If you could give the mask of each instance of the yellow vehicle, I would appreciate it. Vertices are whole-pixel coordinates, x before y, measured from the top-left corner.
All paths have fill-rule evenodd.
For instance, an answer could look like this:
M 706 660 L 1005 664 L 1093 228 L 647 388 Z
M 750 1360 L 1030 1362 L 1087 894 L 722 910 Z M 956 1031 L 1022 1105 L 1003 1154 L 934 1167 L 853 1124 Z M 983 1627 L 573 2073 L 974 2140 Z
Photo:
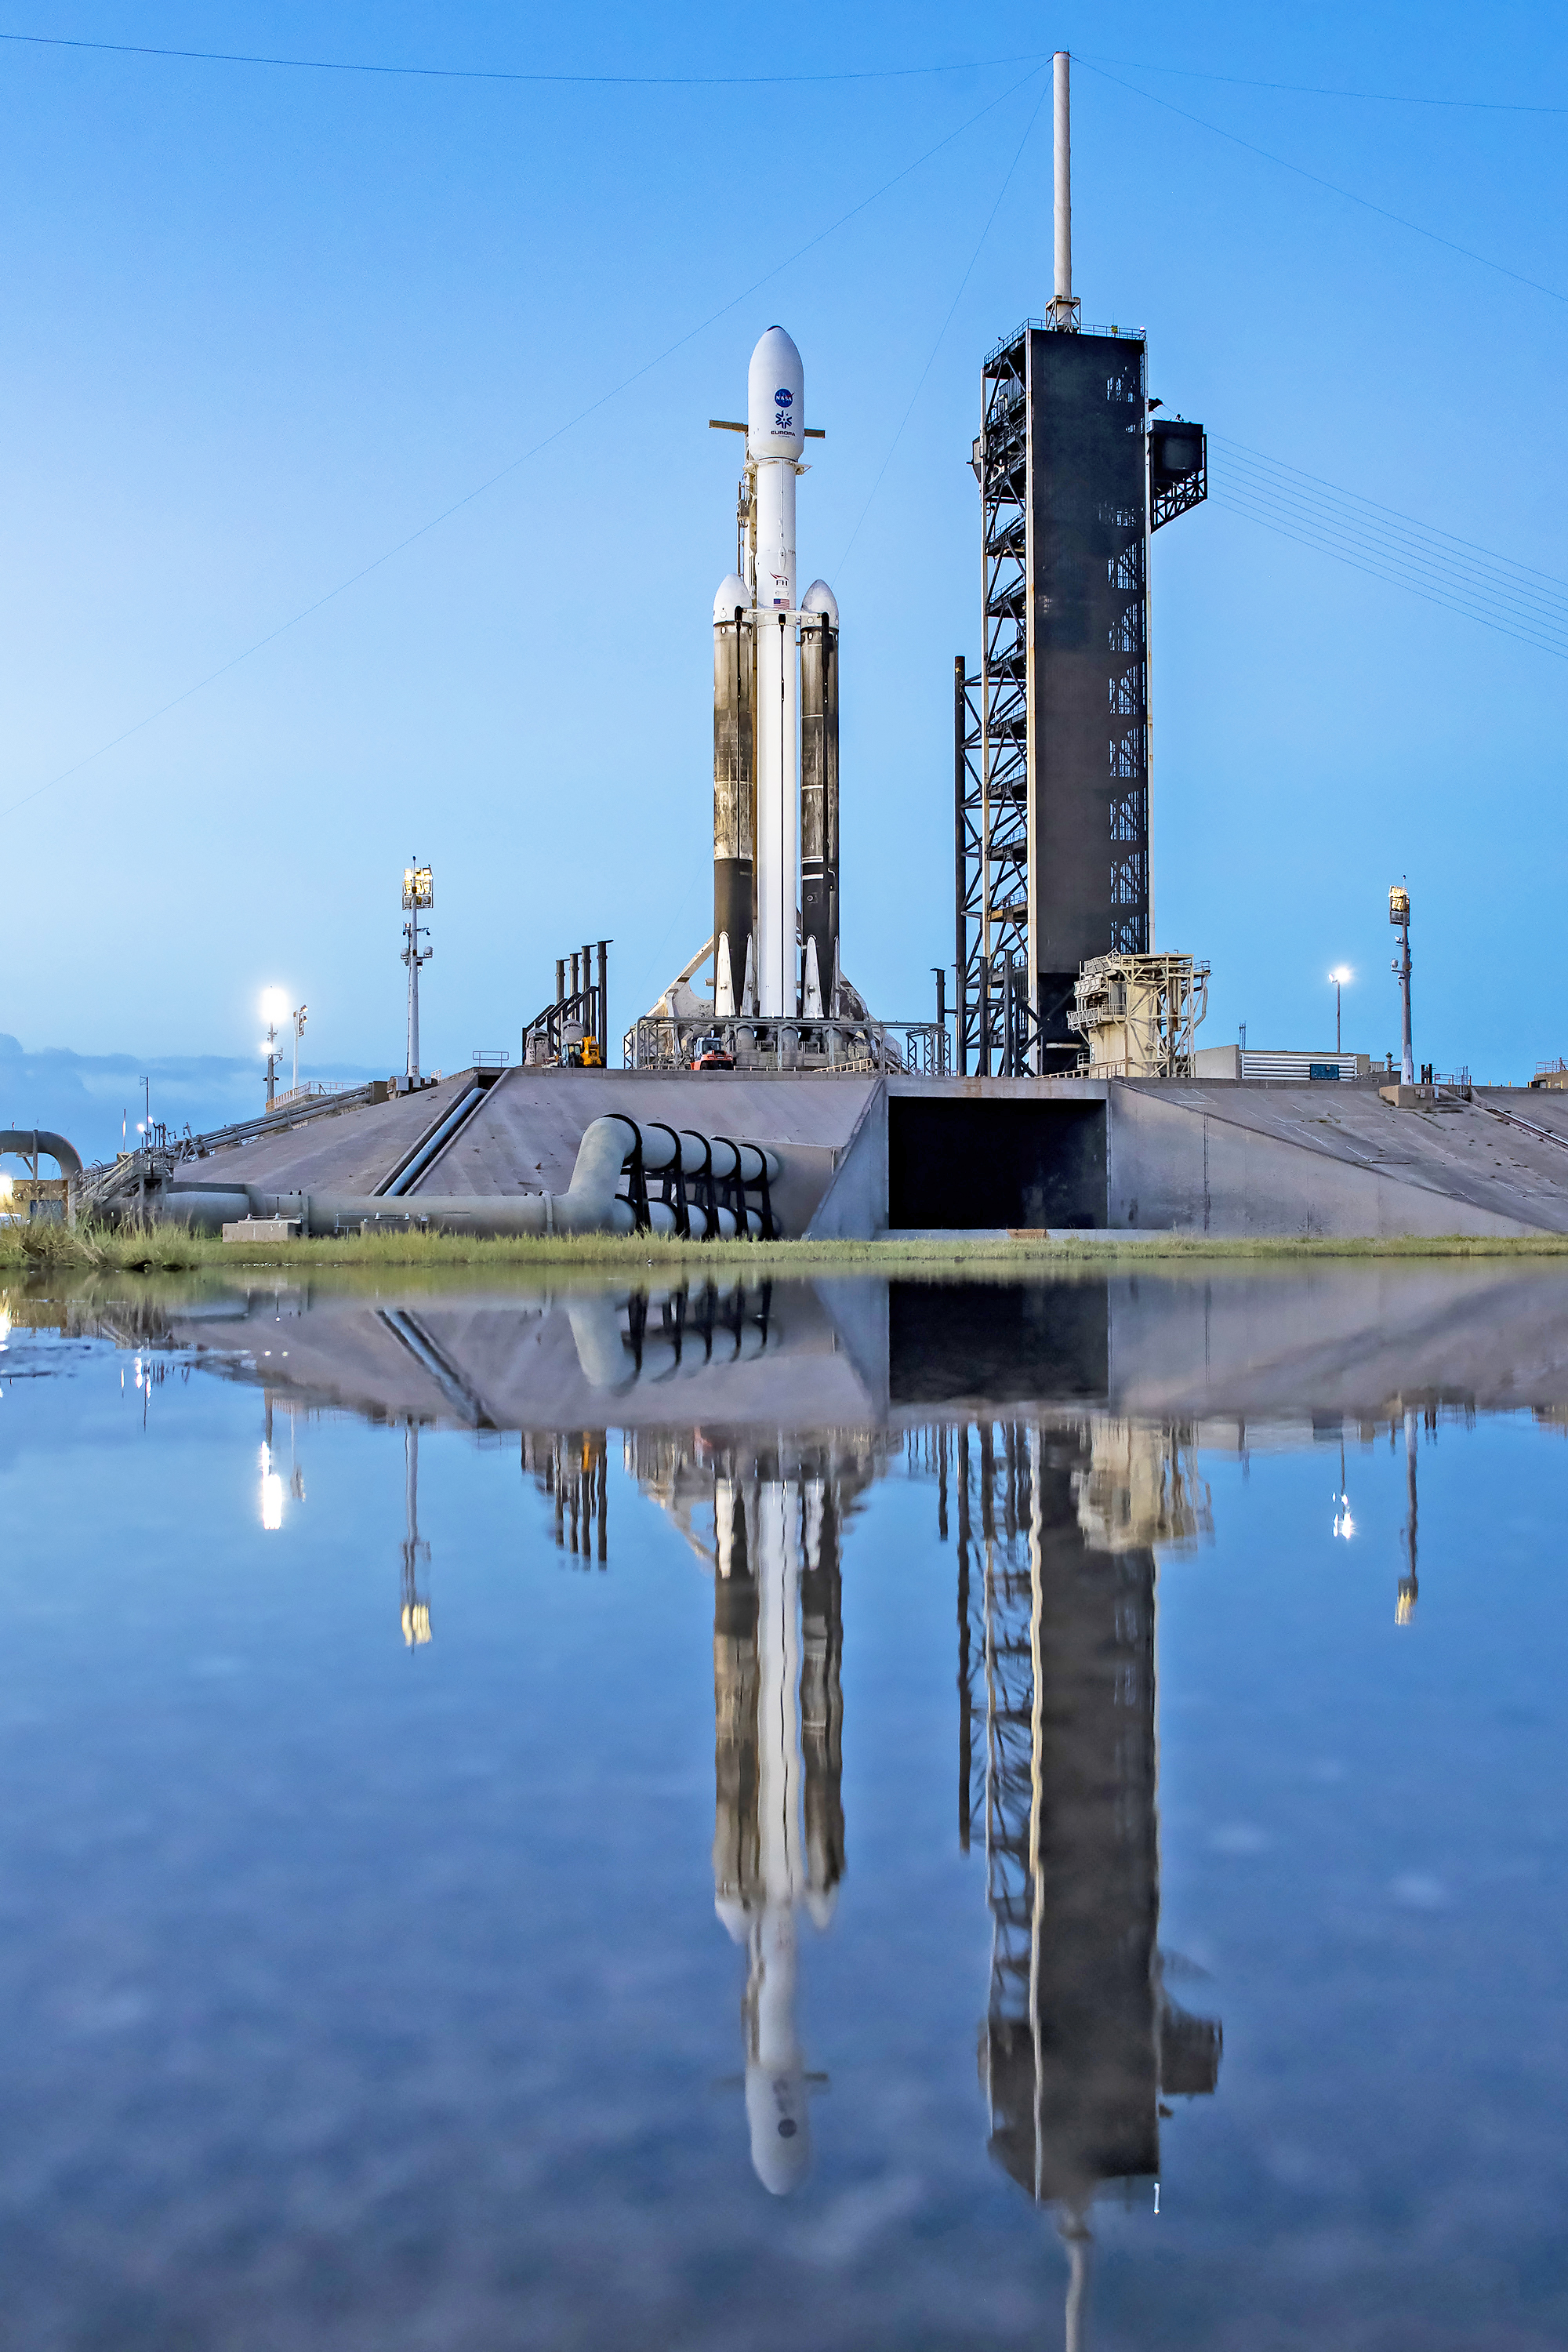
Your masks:
M 568 1045 L 564 1057 L 566 1065 L 573 1067 L 604 1067 L 603 1059 L 596 1036 L 589 1035 L 579 1041 L 573 1041 Z

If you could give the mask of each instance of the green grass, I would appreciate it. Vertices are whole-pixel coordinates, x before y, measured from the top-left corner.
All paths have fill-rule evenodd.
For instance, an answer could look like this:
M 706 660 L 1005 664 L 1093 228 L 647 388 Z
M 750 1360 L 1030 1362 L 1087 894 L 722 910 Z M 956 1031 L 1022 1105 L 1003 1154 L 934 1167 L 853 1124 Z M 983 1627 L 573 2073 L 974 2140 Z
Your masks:
M 605 1270 L 660 1268 L 673 1276 L 705 1266 L 725 1266 L 736 1274 L 780 1274 L 840 1267 L 890 1272 L 1002 1266 L 1036 1269 L 1121 1261 L 1405 1258 L 1521 1258 L 1568 1255 L 1568 1236 L 1228 1240 L 1185 1235 L 1086 1234 L 1063 1239 L 811 1241 L 685 1243 L 656 1236 L 476 1237 L 414 1233 L 239 1244 L 192 1234 L 174 1225 L 107 1227 L 16 1223 L 0 1226 L 0 1268 L 38 1273 L 137 1272 L 266 1268 L 289 1270 L 417 1268 L 431 1273 L 470 1267 L 495 1272 L 567 1267 Z

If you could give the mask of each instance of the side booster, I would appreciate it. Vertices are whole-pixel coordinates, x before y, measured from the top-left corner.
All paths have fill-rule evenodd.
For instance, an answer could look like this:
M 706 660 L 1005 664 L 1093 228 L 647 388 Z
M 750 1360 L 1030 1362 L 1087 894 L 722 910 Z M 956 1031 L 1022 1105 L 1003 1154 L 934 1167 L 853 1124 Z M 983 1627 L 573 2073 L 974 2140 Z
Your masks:
M 838 971 L 837 608 L 830 590 L 821 581 L 796 604 L 795 488 L 805 436 L 803 365 L 792 338 L 776 325 L 758 341 L 749 369 L 746 464 L 739 499 L 738 568 L 721 583 L 714 604 L 714 914 L 716 1013 L 773 1019 L 832 1013 Z

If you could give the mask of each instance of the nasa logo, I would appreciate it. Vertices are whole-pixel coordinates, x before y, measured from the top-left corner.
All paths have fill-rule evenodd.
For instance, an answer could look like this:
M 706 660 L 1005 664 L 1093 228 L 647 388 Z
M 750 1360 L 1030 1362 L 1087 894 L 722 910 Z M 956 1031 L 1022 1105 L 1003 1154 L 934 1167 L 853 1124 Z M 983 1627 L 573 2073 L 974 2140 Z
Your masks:
M 775 404 L 782 408 L 787 408 L 793 405 L 793 394 L 789 389 L 781 387 L 775 393 Z

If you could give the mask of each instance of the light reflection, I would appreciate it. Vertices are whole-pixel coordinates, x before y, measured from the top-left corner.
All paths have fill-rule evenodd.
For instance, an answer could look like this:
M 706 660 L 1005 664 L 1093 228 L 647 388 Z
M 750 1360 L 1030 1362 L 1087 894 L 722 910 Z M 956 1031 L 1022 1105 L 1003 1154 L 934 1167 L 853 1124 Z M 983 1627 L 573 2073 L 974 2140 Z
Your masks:
M 1406 1482 L 1406 1518 L 1401 1532 L 1406 1551 L 1405 1569 L 1399 1581 L 1394 1621 L 1397 1627 L 1407 1627 L 1414 1622 L 1418 1597 L 1417 1557 L 1417 1427 L 1415 1412 L 1407 1409 L 1404 1415 Z M 1430 1416 L 1435 1428 L 1435 1413 Z
M 259 1450 L 260 1478 L 259 1492 L 259 1507 L 261 1525 L 266 1531 L 277 1531 L 281 1528 L 283 1517 L 283 1481 L 274 1466 L 271 1444 L 264 1441 Z
M 418 1425 L 411 1423 L 405 1430 L 405 1537 L 401 1549 L 402 1580 L 401 1625 L 405 1646 L 411 1651 L 429 1644 L 433 1637 L 428 1597 L 418 1590 L 419 1569 L 430 1560 L 430 1546 L 418 1534 Z

